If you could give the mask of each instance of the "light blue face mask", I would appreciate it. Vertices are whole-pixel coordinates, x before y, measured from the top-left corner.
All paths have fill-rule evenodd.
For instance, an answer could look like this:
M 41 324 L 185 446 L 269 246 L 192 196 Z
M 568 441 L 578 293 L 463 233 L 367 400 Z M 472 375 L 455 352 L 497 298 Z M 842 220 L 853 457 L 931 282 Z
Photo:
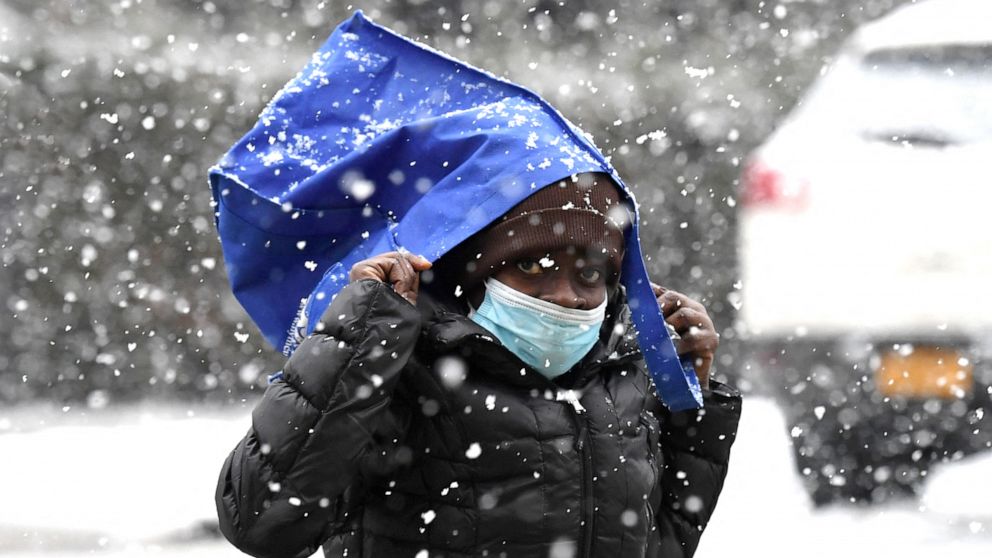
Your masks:
M 523 294 L 490 277 L 486 282 L 486 294 L 480 307 L 469 315 L 470 319 L 488 330 L 524 362 L 551 380 L 567 371 L 587 354 L 598 338 L 600 328 L 605 318 L 606 302 L 591 310 L 570 309 Z

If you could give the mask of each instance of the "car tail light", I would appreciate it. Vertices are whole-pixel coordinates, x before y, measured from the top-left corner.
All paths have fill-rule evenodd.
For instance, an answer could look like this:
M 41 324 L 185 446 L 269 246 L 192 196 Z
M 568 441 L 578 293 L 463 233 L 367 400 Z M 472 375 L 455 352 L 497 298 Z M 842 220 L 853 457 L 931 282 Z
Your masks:
M 759 160 L 751 160 L 744 168 L 741 181 L 742 203 L 747 207 L 772 207 L 788 209 L 801 209 L 805 207 L 808 201 L 808 182 L 804 180 L 790 179 L 782 171 L 771 168 Z

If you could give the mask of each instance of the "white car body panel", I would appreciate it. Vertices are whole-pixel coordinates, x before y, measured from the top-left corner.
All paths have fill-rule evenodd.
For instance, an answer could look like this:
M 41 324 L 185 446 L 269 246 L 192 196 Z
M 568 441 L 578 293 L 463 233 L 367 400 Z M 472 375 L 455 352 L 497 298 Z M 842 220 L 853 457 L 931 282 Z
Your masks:
M 906 8 L 860 30 L 786 123 L 751 158 L 783 175 L 788 188 L 796 194 L 791 203 L 746 205 L 741 211 L 742 320 L 752 336 L 921 335 L 945 336 L 957 334 L 992 336 L 992 60 L 982 69 L 951 75 L 911 75 L 863 64 L 863 56 L 872 50 L 917 45 L 985 45 L 992 53 L 992 2 L 952 0 L 927 2 Z M 885 139 L 891 133 L 930 128 L 953 130 L 956 139 L 945 146 Z M 955 13 L 941 5 L 969 5 L 980 14 L 967 20 L 975 25 L 949 34 L 946 20 Z

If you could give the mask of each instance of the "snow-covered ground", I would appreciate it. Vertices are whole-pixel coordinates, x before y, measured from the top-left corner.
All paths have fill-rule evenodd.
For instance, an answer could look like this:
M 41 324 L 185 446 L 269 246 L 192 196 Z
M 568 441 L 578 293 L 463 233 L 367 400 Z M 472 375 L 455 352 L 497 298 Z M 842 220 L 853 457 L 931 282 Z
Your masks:
M 29 408 L 0 413 L 0 547 L 0 555 L 34 556 L 43 551 L 46 557 L 77 556 L 85 554 L 120 557 L 147 554 L 173 556 L 244 556 L 209 533 L 215 520 L 213 493 L 221 463 L 249 426 L 249 408 L 218 411 L 205 408 L 143 407 L 121 410 L 87 411 Z
M 249 408 L 217 409 L 150 406 L 101 411 L 22 408 L 0 412 L 0 556 L 66 558 L 86 555 L 118 558 L 149 555 L 165 557 L 234 557 L 242 554 L 214 536 L 213 489 L 222 460 L 249 425 Z M 859 557 L 864 556 L 986 558 L 992 554 L 992 455 L 984 455 L 934 470 L 922 502 L 866 508 L 835 507 L 822 512 L 812 510 L 793 470 L 789 442 L 781 415 L 772 402 L 753 396 L 747 399 L 743 423 L 721 503 L 696 555 L 702 557 L 738 555 L 749 556 Z

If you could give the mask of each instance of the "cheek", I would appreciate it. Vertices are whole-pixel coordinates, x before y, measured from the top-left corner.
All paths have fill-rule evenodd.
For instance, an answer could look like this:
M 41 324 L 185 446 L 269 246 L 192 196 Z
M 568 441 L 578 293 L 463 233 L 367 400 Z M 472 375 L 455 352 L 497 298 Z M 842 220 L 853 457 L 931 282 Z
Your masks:
M 598 306 L 603 303 L 607 296 L 607 290 L 604 284 L 593 288 L 586 287 L 583 293 L 584 298 L 588 301 L 589 306 L 593 308 Z
M 602 303 L 607 297 L 607 288 L 605 284 L 603 283 L 592 285 L 577 278 L 572 280 L 570 287 L 575 294 L 586 300 L 588 308 L 594 308 Z

